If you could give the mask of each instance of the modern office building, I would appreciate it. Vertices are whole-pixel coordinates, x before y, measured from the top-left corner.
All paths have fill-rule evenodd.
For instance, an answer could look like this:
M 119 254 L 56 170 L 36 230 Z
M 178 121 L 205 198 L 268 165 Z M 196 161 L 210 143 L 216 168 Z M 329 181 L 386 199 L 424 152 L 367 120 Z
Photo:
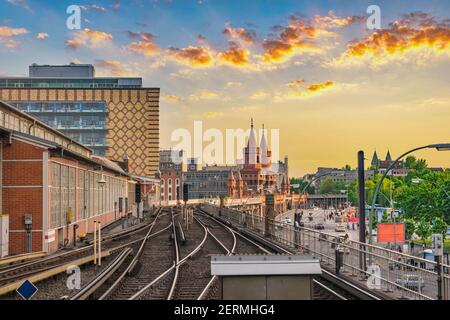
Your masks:
M 95 77 L 95 68 L 91 65 L 72 64 L 60 66 L 32 64 L 29 68 L 29 77 L 0 77 L 0 100 L 5 101 L 56 129 L 75 141 L 85 145 L 94 151 L 96 155 L 105 156 L 113 160 L 121 160 L 127 156 L 133 160 L 130 164 L 130 172 L 142 176 L 154 176 L 159 166 L 159 88 L 143 88 L 141 78 L 107 78 Z

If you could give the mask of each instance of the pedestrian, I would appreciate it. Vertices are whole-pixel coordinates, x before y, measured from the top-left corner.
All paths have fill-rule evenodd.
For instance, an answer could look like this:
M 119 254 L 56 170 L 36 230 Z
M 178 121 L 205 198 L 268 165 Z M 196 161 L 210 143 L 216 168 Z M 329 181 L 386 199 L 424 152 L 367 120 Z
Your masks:
M 355 225 L 356 224 L 352 223 L 352 230 L 355 230 Z

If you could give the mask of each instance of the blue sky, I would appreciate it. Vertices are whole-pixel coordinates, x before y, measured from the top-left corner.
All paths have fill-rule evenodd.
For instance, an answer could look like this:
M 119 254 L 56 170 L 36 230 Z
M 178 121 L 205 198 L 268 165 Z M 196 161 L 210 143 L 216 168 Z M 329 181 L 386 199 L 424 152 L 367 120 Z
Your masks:
M 370 154 L 375 148 L 382 155 L 389 148 L 394 155 L 422 143 L 445 142 L 450 136 L 450 96 L 448 92 L 450 68 L 450 1 L 377 1 L 199 0 L 63 1 L 0 0 L 0 75 L 27 75 L 29 64 L 65 64 L 73 61 L 95 64 L 98 76 L 138 76 L 143 78 L 145 86 L 161 87 L 161 147 L 172 147 L 171 134 L 176 128 L 192 129 L 194 120 L 203 120 L 205 128 L 247 128 L 250 117 L 254 117 L 257 125 L 280 129 L 280 157 L 289 153 L 293 174 L 303 174 L 321 166 L 343 166 L 347 163 L 355 165 L 357 150 L 363 149 Z M 75 31 L 66 29 L 66 7 L 72 4 L 82 5 L 82 30 Z M 373 3 L 381 8 L 382 30 L 376 31 L 366 29 L 366 9 Z M 450 158 L 447 154 L 422 153 L 434 166 L 450 166 Z M 330 156 L 330 144 L 335 149 Z M 416 12 L 407 18 L 401 16 Z

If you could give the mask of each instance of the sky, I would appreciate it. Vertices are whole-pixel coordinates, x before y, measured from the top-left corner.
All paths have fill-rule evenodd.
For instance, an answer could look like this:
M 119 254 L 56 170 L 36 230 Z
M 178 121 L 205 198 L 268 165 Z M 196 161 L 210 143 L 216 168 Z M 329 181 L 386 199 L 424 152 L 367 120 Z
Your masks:
M 382 1 L 218 0 L 130 0 L 77 1 L 81 8 L 81 30 L 69 30 L 66 25 L 67 7 L 75 3 L 66 1 L 0 0 L 0 76 L 26 76 L 30 64 L 64 64 L 74 62 L 95 64 L 97 76 L 141 76 L 145 86 L 161 88 L 160 148 L 169 148 L 178 144 L 171 137 L 175 130 L 185 128 L 193 133 L 194 121 L 202 121 L 203 129 L 216 128 L 225 134 L 226 129 L 247 129 L 254 117 L 255 128 L 279 129 L 279 158 L 289 155 L 290 175 L 299 176 L 322 167 L 356 166 L 358 150 L 364 150 L 369 162 L 374 150 L 383 158 L 389 149 L 393 157 L 417 146 L 450 141 L 450 1 Z M 450 152 L 426 151 L 416 153 L 434 167 L 450 167 Z M 380 9 L 381 29 L 372 30 L 367 27 L 368 5 L 377 5 Z

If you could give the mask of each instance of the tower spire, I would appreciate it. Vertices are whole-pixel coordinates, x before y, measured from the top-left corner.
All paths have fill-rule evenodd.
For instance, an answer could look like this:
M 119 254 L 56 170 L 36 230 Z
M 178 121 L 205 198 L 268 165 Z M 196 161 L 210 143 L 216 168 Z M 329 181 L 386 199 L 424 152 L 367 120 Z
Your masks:
M 252 130 L 254 126 L 253 122 L 253 118 L 251 118 L 251 126 Z

